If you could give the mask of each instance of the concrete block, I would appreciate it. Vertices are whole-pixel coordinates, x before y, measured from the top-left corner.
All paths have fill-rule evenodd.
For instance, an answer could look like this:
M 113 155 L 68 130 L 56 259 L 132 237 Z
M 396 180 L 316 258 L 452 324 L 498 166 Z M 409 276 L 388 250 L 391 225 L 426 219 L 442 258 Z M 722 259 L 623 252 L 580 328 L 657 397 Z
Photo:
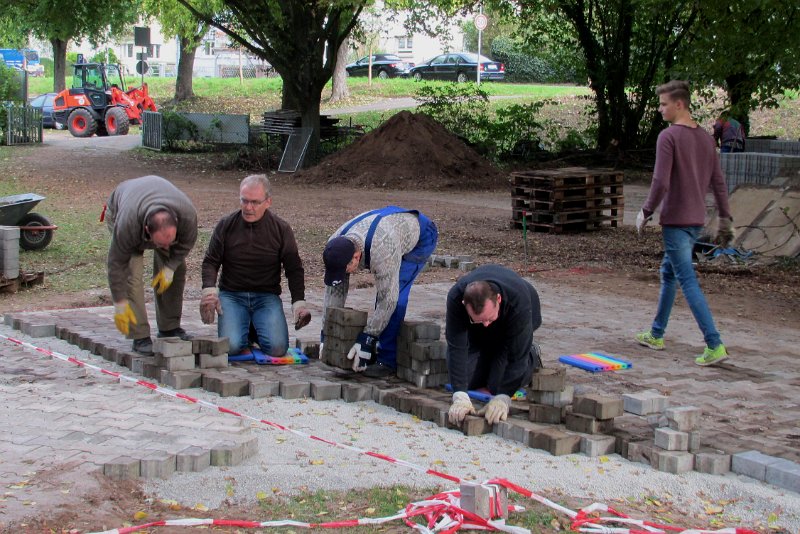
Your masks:
M 180 451 L 176 456 L 176 470 L 179 472 L 199 472 L 204 470 L 210 466 L 211 457 L 210 450 L 204 449 L 200 447 L 192 446 Z
M 565 425 L 568 430 L 588 434 L 603 434 L 609 432 L 613 429 L 613 420 L 609 419 L 598 419 L 594 417 L 580 413 L 567 413 L 565 417 Z
M 794 462 L 784 459 L 779 459 L 775 462 L 767 465 L 765 480 L 768 483 L 784 489 L 790 490 L 800 494 L 800 465 Z
M 342 388 L 340 383 L 321 380 L 310 381 L 310 397 L 318 401 L 336 400 L 341 399 Z
M 465 510 L 485 519 L 497 519 L 506 518 L 508 514 L 508 498 L 506 488 L 495 484 L 476 484 L 464 482 L 460 484 L 460 507 Z
M 538 391 L 543 391 L 560 392 L 564 390 L 566 383 L 566 367 L 558 367 L 556 368 L 540 368 L 532 374 L 531 390 Z
M 23 327 L 22 332 L 27 335 L 34 338 L 51 337 L 55 337 L 55 324 L 51 323 L 23 323 Z
M 545 430 L 551 427 L 539 423 L 527 421 L 515 418 L 509 418 L 505 421 L 501 421 L 495 425 L 494 432 L 502 438 L 528 445 L 530 441 L 530 433 Z
M 249 383 L 249 393 L 251 398 L 262 398 L 275 396 L 279 396 L 280 392 L 280 382 L 276 380 L 251 380 Z
M 531 432 L 529 444 L 530 447 L 545 450 L 556 456 L 575 453 L 579 452 L 580 448 L 581 437 L 573 434 L 568 434 L 557 429 L 552 428 L 547 430 Z
M 694 466 L 694 455 L 688 452 L 680 451 L 654 450 L 655 467 L 660 471 L 676 474 L 686 473 L 692 471 Z
M 144 375 L 144 370 L 143 368 L 145 363 L 155 363 L 155 357 L 151 356 L 139 356 L 130 358 L 130 369 L 134 374 Z
M 310 389 L 311 387 L 309 382 L 304 382 L 292 380 L 281 380 L 280 385 L 280 396 L 286 399 L 297 399 L 308 398 L 310 395 Z
M 18 226 L 12 226 L 0 225 L 0 241 L 18 240 L 20 237 L 20 230 Z
M 758 451 L 750 450 L 732 455 L 731 462 L 731 471 L 735 473 L 751 477 L 763 481 L 766 479 L 766 469 L 768 465 L 775 462 L 776 458 L 762 453 Z
M 666 416 L 662 413 L 657 413 L 646 416 L 645 419 L 649 426 L 653 428 L 662 428 L 669 427 L 669 421 Z
M 561 407 L 571 404 L 573 400 L 574 387 L 570 385 L 565 386 L 563 391 L 530 391 L 530 401 L 539 404 Z
M 140 459 L 140 476 L 145 479 L 154 478 L 168 478 L 175 473 L 176 467 L 176 455 L 161 451 L 153 451 Z
M 701 437 L 699 432 L 695 431 L 688 433 L 688 450 L 695 453 L 700 450 L 702 446 L 701 443 Z
M 468 272 L 474 270 L 477 268 L 477 263 L 472 261 L 459 261 L 458 266 L 459 271 Z
M 439 360 L 444 361 L 446 358 L 446 343 L 439 341 L 415 341 L 410 343 L 410 350 L 409 355 L 414 360 L 428 361 L 431 360 Z
M 367 312 L 351 309 L 353 308 L 343 308 L 329 307 L 326 314 L 325 323 L 331 322 L 343 326 L 358 326 L 363 328 L 366 324 L 368 316 Z
M 167 356 L 157 353 L 155 360 L 156 364 L 170 371 L 187 371 L 195 369 L 195 355 L 191 353 L 187 355 Z
M 627 450 L 627 459 L 632 462 L 643 463 L 652 466 L 654 465 L 654 444 L 652 440 L 648 440 L 646 441 L 632 441 L 628 443 Z
M 229 377 L 223 377 L 220 381 L 220 387 L 218 393 L 221 397 L 234 397 L 249 396 L 250 392 L 250 382 L 247 378 Z
M 177 390 L 202 387 L 202 374 L 198 371 L 170 371 L 163 368 L 160 372 L 160 376 L 159 381 L 171 388 Z
M 202 353 L 197 356 L 196 363 L 201 369 L 210 368 L 228 368 L 228 353 L 223 353 L 219 355 L 207 354 Z
M 669 427 L 676 430 L 687 432 L 694 430 L 699 426 L 702 413 L 699 408 L 691 406 L 675 407 L 667 408 L 664 413 L 669 423 Z
M 418 341 L 439 341 L 441 334 L 441 328 L 439 324 L 431 322 L 419 321 L 404 321 L 401 327 L 399 335 L 399 340 L 411 342 Z
M 727 454 L 714 453 L 710 452 L 699 452 L 695 454 L 695 470 L 702 473 L 720 475 L 730 472 L 731 462 L 731 456 Z
M 440 415 L 442 411 L 446 412 L 449 411 L 450 403 L 431 399 L 425 399 L 423 398 L 418 400 L 412 408 L 411 414 L 419 418 L 420 420 L 438 423 Z
M 655 431 L 654 442 L 656 446 L 662 449 L 670 451 L 688 451 L 689 445 L 689 435 L 687 432 L 683 432 L 669 428 L 657 428 Z
M 447 373 L 448 372 L 446 360 L 444 359 L 419 360 L 408 358 L 408 365 L 403 365 L 416 374 L 426 375 Z M 398 367 L 400 364 L 400 359 L 398 356 Z
M 243 445 L 227 442 L 225 443 L 220 443 L 213 446 L 210 451 L 210 465 L 215 466 L 233 466 L 238 465 L 245 459 Z
M 597 435 L 586 435 L 581 437 L 580 446 L 580 452 L 590 457 L 602 456 L 615 453 L 616 439 L 614 436 Z
M 529 419 L 531 422 L 552 424 L 560 424 L 566 414 L 566 407 L 551 406 L 540 404 L 530 403 L 528 413 Z
M 668 406 L 669 402 L 668 397 L 664 396 L 657 392 L 650 390 L 640 392 L 622 395 L 623 401 L 623 411 L 643 416 L 660 413 Z
M 192 346 L 192 342 L 182 340 L 179 338 L 157 338 L 154 342 L 154 352 L 158 353 L 167 358 L 182 356 L 193 355 Z
M 465 436 L 477 436 L 493 432 L 492 424 L 491 426 L 483 416 L 474 416 L 468 415 L 462 423 L 460 427 Z
M 140 460 L 135 458 L 125 456 L 121 456 L 103 464 L 103 474 L 108 477 L 114 480 L 128 480 L 136 478 L 140 476 Z
M 341 392 L 342 398 L 345 402 L 356 402 L 372 400 L 372 386 L 368 384 L 347 383 L 343 383 Z
M 214 356 L 218 356 L 229 352 L 230 345 L 227 337 L 205 336 L 196 336 L 191 340 L 192 346 L 192 353 L 197 354 L 210 354 Z
M 596 394 L 587 394 L 576 396 L 573 400 L 573 413 L 587 415 L 600 420 L 606 420 L 623 415 L 623 399 L 619 397 Z

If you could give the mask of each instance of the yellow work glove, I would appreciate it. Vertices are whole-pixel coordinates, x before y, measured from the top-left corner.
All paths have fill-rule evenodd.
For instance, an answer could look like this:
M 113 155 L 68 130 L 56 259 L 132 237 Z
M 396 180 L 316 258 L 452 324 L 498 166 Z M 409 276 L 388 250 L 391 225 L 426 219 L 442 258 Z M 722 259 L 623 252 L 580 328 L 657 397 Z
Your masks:
M 467 393 L 463 391 L 458 391 L 453 394 L 451 406 L 448 413 L 448 418 L 451 424 L 461 424 L 468 414 L 476 413 L 475 412 L 473 405 Z
M 155 290 L 158 295 L 162 294 L 169 288 L 172 283 L 174 275 L 174 271 L 168 267 L 164 267 L 153 279 L 151 283 L 151 287 Z
M 502 420 L 503 421 L 507 419 L 511 401 L 510 397 L 504 394 L 500 394 L 494 396 L 476 415 L 484 415 L 488 423 L 492 425 Z
M 123 300 L 114 304 L 114 320 L 117 328 L 122 334 L 127 336 L 129 333 L 131 324 L 136 325 L 137 323 L 136 317 L 127 300 Z

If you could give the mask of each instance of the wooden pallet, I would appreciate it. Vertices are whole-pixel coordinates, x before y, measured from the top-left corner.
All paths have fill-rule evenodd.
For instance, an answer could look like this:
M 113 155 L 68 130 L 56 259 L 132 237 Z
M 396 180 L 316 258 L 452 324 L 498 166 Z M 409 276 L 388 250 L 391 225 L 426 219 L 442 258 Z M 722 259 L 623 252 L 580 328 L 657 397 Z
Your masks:
M 22 272 L 22 270 L 17 278 L 11 279 L 6 278 L 0 274 L 0 293 L 15 293 L 22 289 L 38 284 L 43 283 L 44 279 L 44 272 Z
M 622 184 L 625 175 L 621 172 L 609 169 L 589 169 L 577 167 L 553 170 L 527 171 L 516 172 L 511 174 L 512 186 L 519 186 L 549 189 L 555 189 Z
M 580 211 L 584 211 L 588 209 L 601 209 L 622 208 L 624 205 L 624 196 L 620 194 L 618 195 L 607 195 L 595 197 L 569 197 L 565 199 L 541 199 L 523 196 L 516 196 L 512 197 L 512 210 L 542 211 L 554 213 L 559 212 Z
M 525 227 L 531 231 L 535 232 L 562 233 L 574 233 L 598 230 L 607 227 L 618 227 L 618 219 L 610 217 L 604 218 L 593 218 L 589 220 L 579 220 L 562 223 L 532 222 L 526 222 Z M 512 220 L 510 224 L 511 228 L 518 229 L 523 229 L 523 222 L 520 220 Z

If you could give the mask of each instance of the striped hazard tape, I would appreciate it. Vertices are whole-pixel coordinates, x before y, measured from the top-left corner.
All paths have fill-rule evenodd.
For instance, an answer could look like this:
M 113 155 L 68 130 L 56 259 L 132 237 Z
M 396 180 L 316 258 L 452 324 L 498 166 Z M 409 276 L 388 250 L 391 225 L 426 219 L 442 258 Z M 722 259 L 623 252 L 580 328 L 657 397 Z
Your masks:
M 445 492 L 420 503 L 409 504 L 403 512 L 385 518 L 363 518 L 325 523 L 307 523 L 288 520 L 257 522 L 241 520 L 202 519 L 190 518 L 159 521 L 137 526 L 126 527 L 94 534 L 123 534 L 136 532 L 148 528 L 163 526 L 232 526 L 242 528 L 260 528 L 293 526 L 299 528 L 341 528 L 380 524 L 393 521 L 402 520 L 410 527 L 422 532 L 439 532 L 452 533 L 464 528 L 508 532 L 519 534 L 530 531 L 524 528 L 505 525 L 503 520 L 487 520 L 458 507 L 458 492 Z M 570 518 L 573 530 L 592 533 L 627 534 L 664 534 L 674 532 L 682 532 L 694 534 L 758 534 L 753 530 L 738 528 L 729 528 L 718 530 L 689 529 L 673 525 L 666 525 L 632 518 L 604 504 L 596 503 L 577 511 L 571 510 L 529 490 L 503 479 L 493 479 L 485 483 L 499 485 L 513 492 L 544 505 Z M 64 354 L 49 350 L 0 333 L 0 338 L 33 351 L 115 378 L 121 382 L 126 381 L 164 395 L 189 402 L 222 413 L 234 416 L 362 455 L 382 460 L 459 484 L 463 482 L 462 478 L 383 454 L 366 450 L 303 432 L 272 421 L 255 418 L 198 398 L 192 397 L 147 381 L 109 370 Z M 411 521 L 415 517 L 425 517 L 428 521 L 428 527 Z M 609 523 L 628 526 L 609 527 Z M 610 513 L 607 517 L 596 515 L 599 513 Z M 512 505 L 510 511 L 520 510 Z

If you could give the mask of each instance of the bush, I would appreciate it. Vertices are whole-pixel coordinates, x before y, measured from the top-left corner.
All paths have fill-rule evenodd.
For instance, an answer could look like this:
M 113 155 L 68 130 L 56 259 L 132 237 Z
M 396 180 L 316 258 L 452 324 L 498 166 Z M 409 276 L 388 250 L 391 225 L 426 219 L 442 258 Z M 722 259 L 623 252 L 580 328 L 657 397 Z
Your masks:
M 0 102 L 5 101 L 21 101 L 22 89 L 21 79 L 19 71 L 6 66 L 4 63 L 0 63 Z
M 499 37 L 492 41 L 491 54 L 496 60 L 505 64 L 506 80 L 512 82 L 567 83 L 575 83 L 581 81 L 582 76 L 578 73 L 575 67 L 570 65 L 566 57 L 557 57 L 544 51 L 541 55 L 532 56 L 521 51 L 511 38 Z

